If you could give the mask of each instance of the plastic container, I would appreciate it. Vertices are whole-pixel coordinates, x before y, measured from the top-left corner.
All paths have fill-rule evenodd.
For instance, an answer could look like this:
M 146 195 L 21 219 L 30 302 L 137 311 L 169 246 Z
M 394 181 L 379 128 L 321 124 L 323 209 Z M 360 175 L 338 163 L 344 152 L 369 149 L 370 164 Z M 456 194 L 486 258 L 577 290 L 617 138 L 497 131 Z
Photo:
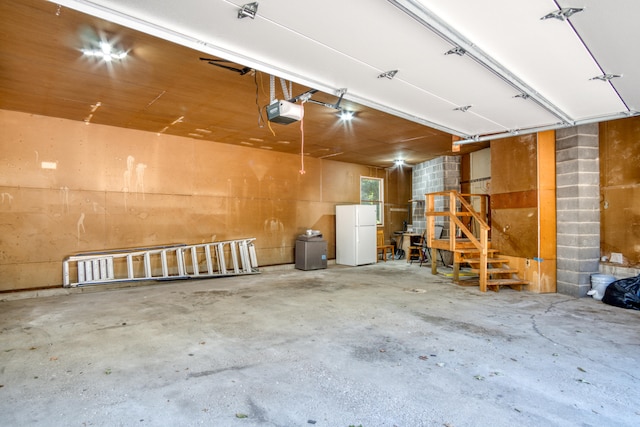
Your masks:
M 591 295 L 594 299 L 598 300 L 602 300 L 606 289 L 612 282 L 616 281 L 616 278 L 614 276 L 605 274 L 591 274 L 591 286 L 592 290 L 588 291 L 588 295 Z

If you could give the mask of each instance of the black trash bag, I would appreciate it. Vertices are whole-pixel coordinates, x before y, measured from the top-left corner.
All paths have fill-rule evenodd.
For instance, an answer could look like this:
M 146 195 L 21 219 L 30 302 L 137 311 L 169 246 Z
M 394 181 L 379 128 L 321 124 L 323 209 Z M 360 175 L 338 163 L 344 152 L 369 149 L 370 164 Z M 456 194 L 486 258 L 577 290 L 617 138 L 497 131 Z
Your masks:
M 602 302 L 615 306 L 623 308 L 640 310 L 640 276 L 618 280 L 613 282 L 606 288 Z

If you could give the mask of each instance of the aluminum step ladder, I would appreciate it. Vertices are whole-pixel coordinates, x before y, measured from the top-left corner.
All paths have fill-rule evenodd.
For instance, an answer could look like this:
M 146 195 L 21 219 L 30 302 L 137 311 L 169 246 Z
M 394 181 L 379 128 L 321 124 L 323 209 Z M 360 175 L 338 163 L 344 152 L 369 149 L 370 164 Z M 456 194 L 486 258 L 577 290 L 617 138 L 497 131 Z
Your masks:
M 63 259 L 63 287 L 135 281 L 156 280 L 171 280 L 195 278 L 209 278 L 259 273 L 256 253 L 254 244 L 255 238 L 241 239 L 190 245 L 178 244 L 142 248 L 122 249 L 98 252 L 79 253 Z

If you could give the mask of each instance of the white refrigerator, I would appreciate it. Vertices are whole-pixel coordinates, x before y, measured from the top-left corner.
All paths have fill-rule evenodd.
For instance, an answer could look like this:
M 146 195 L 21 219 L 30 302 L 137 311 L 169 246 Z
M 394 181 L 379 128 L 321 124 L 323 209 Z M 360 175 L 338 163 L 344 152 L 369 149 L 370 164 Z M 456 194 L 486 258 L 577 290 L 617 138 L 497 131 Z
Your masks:
M 376 206 L 372 205 L 336 205 L 336 264 L 355 266 L 374 263 L 376 262 L 376 233 L 377 229 L 376 220 Z

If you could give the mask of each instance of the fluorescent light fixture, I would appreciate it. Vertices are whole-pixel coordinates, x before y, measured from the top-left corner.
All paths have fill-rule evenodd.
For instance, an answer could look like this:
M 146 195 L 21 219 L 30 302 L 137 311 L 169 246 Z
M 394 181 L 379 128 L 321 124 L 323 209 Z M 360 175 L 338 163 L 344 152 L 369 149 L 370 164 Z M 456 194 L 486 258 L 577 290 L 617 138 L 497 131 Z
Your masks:
M 237 14 L 238 19 L 242 19 L 246 17 L 248 17 L 252 19 L 255 19 L 255 15 L 257 14 L 258 6 L 259 6 L 258 2 L 251 2 L 253 3 L 248 3 L 242 6 L 241 7 L 238 11 L 238 16 Z

